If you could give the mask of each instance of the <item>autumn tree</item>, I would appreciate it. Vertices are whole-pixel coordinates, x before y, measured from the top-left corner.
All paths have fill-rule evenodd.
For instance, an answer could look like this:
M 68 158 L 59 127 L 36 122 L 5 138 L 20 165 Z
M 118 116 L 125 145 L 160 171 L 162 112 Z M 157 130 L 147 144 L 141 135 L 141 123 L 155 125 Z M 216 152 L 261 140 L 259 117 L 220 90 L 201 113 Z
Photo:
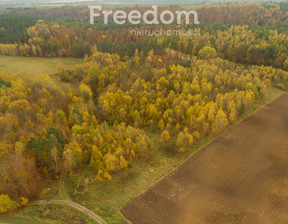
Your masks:
M 168 131 L 166 130 L 164 130 L 161 135 L 160 138 L 160 139 L 163 143 L 167 143 L 170 139 L 170 135 Z
M 16 202 L 10 199 L 8 195 L 4 194 L 0 194 L 0 214 L 8 212 L 17 208 L 17 206 L 18 206 Z
M 210 47 L 203 47 L 199 52 L 198 54 L 199 58 L 207 60 L 214 58 L 217 56 L 217 53 L 215 49 Z
M 212 132 L 214 133 L 218 133 L 224 130 L 224 129 L 228 124 L 229 123 L 226 115 L 223 111 L 221 107 L 218 111 L 212 126 Z
M 0 189 L 1 193 L 9 195 L 10 198 L 16 200 L 20 200 L 21 197 L 26 197 L 30 199 L 34 199 L 38 197 L 40 192 L 44 185 L 43 180 L 39 172 L 36 167 L 35 162 L 31 159 L 18 154 L 10 154 L 10 155 L 2 157 L 0 161 Z
M 64 164 L 64 165 L 66 169 L 67 170 L 71 173 L 69 174 L 72 174 L 72 171 L 76 164 L 74 152 L 69 149 L 66 149 L 63 154 Z

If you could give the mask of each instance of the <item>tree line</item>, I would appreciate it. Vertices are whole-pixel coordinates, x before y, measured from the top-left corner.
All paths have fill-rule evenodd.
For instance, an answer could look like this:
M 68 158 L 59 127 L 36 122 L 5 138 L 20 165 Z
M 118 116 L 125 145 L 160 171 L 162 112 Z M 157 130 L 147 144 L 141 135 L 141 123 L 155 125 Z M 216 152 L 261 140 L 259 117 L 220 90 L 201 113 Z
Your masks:
M 27 42 L 23 44 L 0 44 L 0 54 L 14 56 L 36 56 L 43 57 L 52 56 L 67 57 L 71 56 L 78 57 L 83 57 L 87 54 L 90 56 L 95 45 L 99 51 L 110 53 L 116 53 L 123 58 L 133 56 L 136 49 L 146 54 L 153 49 L 156 54 L 161 54 L 167 48 L 200 57 L 199 52 L 205 45 L 215 49 L 219 57 L 235 62 L 247 64 L 271 66 L 288 70 L 288 31 L 281 32 L 276 29 L 270 29 L 263 27 L 257 27 L 221 25 L 201 25 L 198 27 L 188 25 L 183 27 L 174 25 L 166 27 L 164 29 L 198 29 L 199 35 L 193 36 L 182 35 L 164 36 L 149 36 L 145 37 L 137 36 L 131 36 L 132 27 L 128 28 L 103 30 L 91 29 L 80 29 L 73 27 L 67 27 L 54 23 L 46 23 L 41 19 L 33 26 L 28 28 L 27 31 L 29 38 Z M 141 29 L 157 29 L 162 26 L 160 25 L 156 27 L 152 26 L 141 26 Z

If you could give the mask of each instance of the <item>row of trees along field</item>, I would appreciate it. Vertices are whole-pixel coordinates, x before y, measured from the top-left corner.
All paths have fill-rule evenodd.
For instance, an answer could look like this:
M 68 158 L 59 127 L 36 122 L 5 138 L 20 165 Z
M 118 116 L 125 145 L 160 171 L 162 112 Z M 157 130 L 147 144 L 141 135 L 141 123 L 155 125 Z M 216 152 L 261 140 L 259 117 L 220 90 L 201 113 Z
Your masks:
M 47 24 L 40 19 L 34 26 L 28 28 L 29 41 L 23 44 L 0 44 L 0 54 L 14 56 L 54 56 L 65 57 L 69 56 L 82 57 L 86 54 L 91 54 L 93 46 L 97 45 L 99 51 L 110 53 L 116 53 L 123 57 L 132 57 L 136 49 L 146 54 L 153 49 L 157 53 L 161 54 L 166 47 L 188 54 L 195 56 L 200 56 L 199 52 L 205 46 L 209 46 L 215 49 L 219 57 L 235 62 L 240 63 L 271 66 L 288 70 L 288 36 L 287 32 L 281 32 L 276 29 L 270 29 L 263 27 L 233 26 L 225 25 L 200 25 L 199 27 L 191 26 L 168 26 L 164 29 L 192 29 L 197 29 L 199 35 L 190 35 L 154 36 L 143 37 L 131 35 L 131 30 L 135 29 L 134 27 L 103 30 L 68 27 L 54 23 Z M 162 26 L 142 26 L 139 28 L 152 30 L 161 28 Z
M 146 55 L 142 52 L 136 51 L 134 55 L 125 61 L 117 54 L 102 53 L 95 50 L 91 57 L 86 57 L 84 63 L 75 67 L 75 71 L 67 71 L 63 68 L 59 68 L 59 77 L 64 81 L 60 84 L 49 77 L 44 75 L 35 76 L 0 73 L 0 138 L 0 190 L 1 194 L 0 213 L 5 212 L 24 205 L 43 194 L 42 188 L 48 178 L 55 178 L 59 171 L 64 172 L 63 168 L 72 175 L 74 170 L 82 166 L 88 166 L 94 173 L 99 182 L 111 179 L 113 173 L 126 169 L 131 166 L 136 158 L 146 155 L 157 144 L 169 145 L 168 149 L 174 149 L 176 154 L 189 150 L 203 137 L 219 133 L 251 107 L 255 100 L 266 97 L 269 86 L 273 83 L 288 81 L 288 72 L 270 67 L 258 66 L 243 66 L 218 58 L 212 48 L 204 47 L 201 54 L 209 60 L 201 60 L 167 48 L 164 54 L 156 55 L 152 50 Z M 154 133 L 157 142 L 152 141 L 147 137 L 149 132 Z

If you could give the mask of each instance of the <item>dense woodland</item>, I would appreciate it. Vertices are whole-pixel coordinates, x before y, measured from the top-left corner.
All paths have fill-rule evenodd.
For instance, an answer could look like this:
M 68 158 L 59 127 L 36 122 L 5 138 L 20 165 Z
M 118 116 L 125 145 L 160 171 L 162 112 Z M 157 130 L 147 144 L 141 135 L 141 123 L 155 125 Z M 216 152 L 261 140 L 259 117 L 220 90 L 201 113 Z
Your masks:
M 168 145 L 175 149 L 173 154 L 183 153 L 194 147 L 202 138 L 218 134 L 249 110 L 255 101 L 267 97 L 269 87 L 274 84 L 284 89 L 288 79 L 288 35 L 284 28 L 255 27 L 250 25 L 262 25 L 285 26 L 287 22 L 287 11 L 276 5 L 251 4 L 247 16 L 264 9 L 264 16 L 261 21 L 239 20 L 240 25 L 202 25 L 198 27 L 202 35 L 190 37 L 185 36 L 133 37 L 129 39 L 131 27 L 105 29 L 98 26 L 92 28 L 84 24 L 75 25 L 61 22 L 38 20 L 39 10 L 50 16 L 65 17 L 70 16 L 60 9 L 16 10 L 33 16 L 24 16 L 22 22 L 17 24 L 23 29 L 16 36 L 12 43 L 7 43 L 7 34 L 0 33 L 0 53 L 4 55 L 35 56 L 66 56 L 85 57 L 84 64 L 76 65 L 73 71 L 59 67 L 57 76 L 62 82 L 56 81 L 48 75 L 31 76 L 24 74 L 14 74 L 0 73 L 0 201 L 0 214 L 25 205 L 31 200 L 40 197 L 48 180 L 57 178 L 60 172 L 66 172 L 71 176 L 79 167 L 86 167 L 94 171 L 96 179 L 101 183 L 112 178 L 114 173 L 127 169 L 133 165 L 133 161 L 148 154 L 154 144 Z M 206 6 L 211 17 L 210 6 L 219 9 L 215 15 L 221 23 L 234 23 L 233 19 L 223 13 L 224 7 L 246 11 L 246 5 L 237 4 Z M 3 32 L 13 32 L 7 23 L 2 28 Z M 150 140 L 148 133 L 157 135 L 156 143 Z M 82 13 L 83 9 L 75 8 L 75 13 Z M 21 18 L 15 15 L 10 14 L 11 18 Z M 277 10 L 283 14 L 272 13 Z M 221 14 L 223 18 L 217 17 Z
M 146 54 L 153 49 L 156 54 L 161 54 L 167 48 L 195 56 L 199 56 L 199 52 L 205 45 L 216 49 L 218 57 L 239 63 L 271 66 L 288 70 L 288 12 L 285 4 L 237 3 L 202 6 L 197 9 L 202 24 L 198 26 L 179 26 L 175 25 L 165 26 L 160 25 L 154 26 L 138 25 L 137 27 L 127 25 L 123 26 L 115 25 L 90 25 L 86 22 L 74 22 L 78 18 L 86 18 L 89 13 L 86 8 L 61 7 L 55 9 L 6 9 L 1 11 L 0 19 L 1 23 L 0 42 L 0 54 L 13 56 L 62 57 L 81 57 L 92 54 L 95 45 L 100 52 L 115 53 L 122 57 L 132 57 L 136 49 Z M 141 36 L 131 35 L 131 30 L 139 29 L 152 31 L 159 28 L 182 30 L 198 30 L 200 35 L 189 36 L 185 35 L 161 36 Z M 39 14 L 42 14 L 42 19 L 36 23 Z M 15 12 L 24 14 L 18 15 Z M 63 22 L 65 19 L 70 22 Z M 210 23 L 217 23 L 215 26 Z M 72 17 L 68 20 L 68 15 Z M 10 35 L 14 37 L 9 39 Z

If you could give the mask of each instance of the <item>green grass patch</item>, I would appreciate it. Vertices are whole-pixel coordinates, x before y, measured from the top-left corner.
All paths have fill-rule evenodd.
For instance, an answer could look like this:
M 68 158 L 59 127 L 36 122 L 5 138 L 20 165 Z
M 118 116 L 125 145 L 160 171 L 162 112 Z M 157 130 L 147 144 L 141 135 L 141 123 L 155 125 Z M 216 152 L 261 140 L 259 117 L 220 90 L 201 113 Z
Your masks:
M 5 221 L 6 223 L 33 224 L 39 223 L 48 224 L 67 224 L 65 223 L 74 224 L 94 224 L 94 221 L 92 219 L 81 212 L 69 206 L 63 205 L 47 204 L 39 205 L 37 204 L 33 205 L 33 204 L 28 207 L 20 211 L 13 214 L 2 219 L 0 216 L 0 221 Z
M 0 56 L 0 71 L 6 72 L 17 73 L 25 73 L 34 75 L 39 74 L 52 74 L 57 73 L 59 65 L 68 69 L 73 69 L 76 64 L 80 64 L 84 61 L 83 60 L 78 58 L 61 58 L 59 57 L 55 58 L 51 58 L 29 57 L 24 57 L 4 56 Z
M 38 218 L 27 217 L 23 217 L 19 215 L 13 214 L 5 216 L 0 216 L 0 223 L 11 224 L 40 224 L 38 223 L 45 224 L 56 224 L 55 222 L 44 220 L 42 220 Z

